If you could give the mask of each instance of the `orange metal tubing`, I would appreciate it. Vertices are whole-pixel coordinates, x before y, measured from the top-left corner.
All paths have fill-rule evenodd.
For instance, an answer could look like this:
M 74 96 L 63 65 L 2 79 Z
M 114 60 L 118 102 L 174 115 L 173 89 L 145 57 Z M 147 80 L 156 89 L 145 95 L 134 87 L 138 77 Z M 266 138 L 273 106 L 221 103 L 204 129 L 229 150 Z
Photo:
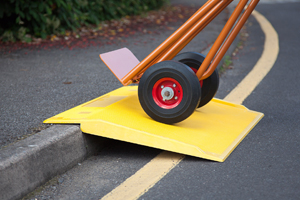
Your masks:
M 200 19 L 207 13 L 217 4 L 222 0 L 209 0 L 188 20 L 168 38 L 159 46 L 143 60 L 125 76 L 123 78 L 121 81 L 123 85 L 127 85 L 131 83 L 133 78 L 141 71 L 144 69 L 145 70 L 149 67 L 150 67 L 149 63 L 154 59 L 162 52 L 171 45 L 183 35 L 187 29 L 188 29 Z
M 245 23 L 255 8 L 259 1 L 260 0 L 252 0 L 247 8 L 241 17 L 232 31 L 217 54 L 209 67 L 209 69 L 203 74 L 202 79 L 205 79 L 209 77 L 215 69 L 225 54 L 229 47 L 232 43 Z
M 189 43 L 189 41 L 193 39 L 197 34 L 207 26 L 209 22 L 213 20 L 222 10 L 219 9 L 223 8 L 224 9 L 227 2 L 223 1 L 221 1 L 211 10 L 204 16 L 194 25 L 180 38 L 162 52 L 153 60 L 148 64 L 151 65 L 166 60 L 170 60 Z M 145 69 L 144 69 L 140 72 L 142 73 L 147 70 Z M 231 1 L 233 0 L 229 0 L 229 4 Z M 222 5 L 224 6 L 222 8 L 221 4 Z
M 223 1 L 221 2 L 208 13 L 198 22 L 193 26 L 189 32 L 182 37 L 168 49 L 168 51 L 164 53 L 164 55 L 156 62 L 160 62 L 166 60 L 170 60 L 178 54 L 193 38 L 197 35 L 221 12 L 234 0 L 229 0 L 231 1 Z
M 218 37 L 215 42 L 211 49 L 208 53 L 201 66 L 197 72 L 196 74 L 199 79 L 199 80 L 203 80 L 202 76 L 207 69 L 211 62 L 214 57 L 226 38 L 228 34 L 234 25 L 238 18 L 239 17 L 248 1 L 249 0 L 241 0 L 235 9 Z M 213 67 L 211 67 L 209 71 L 206 73 L 211 73 L 214 71 Z

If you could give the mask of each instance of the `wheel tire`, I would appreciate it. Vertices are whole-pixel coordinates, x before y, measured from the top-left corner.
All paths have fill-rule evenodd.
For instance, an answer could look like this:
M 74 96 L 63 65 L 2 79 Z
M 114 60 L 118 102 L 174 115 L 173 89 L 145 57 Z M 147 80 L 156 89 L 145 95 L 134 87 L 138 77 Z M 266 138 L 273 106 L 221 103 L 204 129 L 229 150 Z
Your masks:
M 198 106 L 197 105 L 198 108 L 203 106 L 207 104 L 215 95 L 218 89 L 219 85 L 219 78 L 218 71 L 216 68 L 215 70 L 212 74 L 212 75 L 202 81 L 200 81 L 201 87 L 201 100 Z M 179 54 L 172 59 L 174 60 L 183 63 L 188 66 L 196 73 L 200 66 L 203 62 L 205 58 L 206 57 L 202 54 L 195 52 L 187 52 Z
M 177 123 L 189 117 L 194 111 L 199 103 L 201 95 L 201 89 L 198 78 L 189 67 L 182 63 L 174 61 L 163 61 L 152 66 L 146 70 L 140 80 L 138 88 L 138 95 L 140 103 L 145 112 L 153 119 L 159 122 L 170 124 Z

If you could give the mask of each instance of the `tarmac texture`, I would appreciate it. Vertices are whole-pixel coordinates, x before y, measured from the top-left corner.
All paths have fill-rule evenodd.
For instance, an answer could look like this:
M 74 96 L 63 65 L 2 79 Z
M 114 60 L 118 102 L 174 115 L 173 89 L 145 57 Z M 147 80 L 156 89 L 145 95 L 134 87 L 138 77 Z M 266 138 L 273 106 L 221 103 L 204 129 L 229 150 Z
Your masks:
M 121 86 L 119 82 L 99 58 L 99 54 L 127 46 L 140 61 L 169 36 L 175 30 L 166 30 L 156 34 L 137 34 L 132 37 L 126 38 L 127 42 L 82 49 L 63 49 L 33 50 L 23 49 L 7 54 L 0 55 L 0 90 L 1 94 L 0 101 L 0 199 L 19 199 L 33 191 L 26 199 L 99 199 L 116 187 L 157 155 L 160 150 L 107 139 L 82 133 L 77 125 L 56 125 L 38 132 L 46 127 L 42 125 L 42 121 L 61 112 L 100 96 Z M 300 73 L 295 73 L 298 60 L 297 54 L 299 47 L 297 38 L 299 19 L 297 13 L 300 4 L 277 0 L 280 4 L 263 4 L 258 6 L 258 10 L 268 18 L 278 32 L 280 39 L 280 56 L 273 70 L 244 103 L 249 108 L 263 112 L 267 115 L 253 132 L 231 156 L 229 160 L 222 164 L 187 157 L 163 179 L 146 193 L 141 199 L 198 199 L 297 199 L 299 195 L 299 138 L 296 133 L 299 128 L 299 95 L 296 91 Z M 250 17 L 244 35 L 238 45 L 239 51 L 232 58 L 233 63 L 222 76 L 216 97 L 224 98 L 254 66 L 263 49 L 264 36 L 254 18 Z M 182 51 L 202 52 L 213 42 L 224 25 L 228 16 L 228 12 L 224 12 L 219 16 Z M 172 0 L 171 3 L 181 3 L 198 7 L 207 1 L 192 0 L 190 1 Z M 287 69 L 286 78 L 282 80 L 282 72 Z M 260 2 L 273 3 L 276 1 L 264 0 Z M 180 24 L 171 25 L 176 29 Z M 155 26 L 149 28 L 155 31 Z
M 37 131 L 42 128 L 42 121 L 52 116 L 100 96 L 121 86 L 121 84 L 99 58 L 99 54 L 118 49 L 125 46 L 131 50 L 140 61 L 145 57 L 177 29 L 182 23 L 173 23 L 174 30 L 166 30 L 157 34 L 137 34 L 133 37 L 127 38 L 125 43 L 120 42 L 110 45 L 105 45 L 96 47 L 92 46 L 88 48 L 78 48 L 74 50 L 53 48 L 46 50 L 37 50 L 31 51 L 27 49 L 20 50 L 8 54 L 0 55 L 0 83 L 1 85 L 0 90 L 1 94 L 0 101 L 0 119 L 2 122 L 0 125 L 0 147 L 3 147 Z M 196 51 L 200 52 L 212 44 L 226 21 L 227 14 L 224 12 L 207 27 L 205 32 L 199 34 L 183 51 Z M 197 7 L 200 7 L 205 1 L 197 1 Z M 148 27 L 152 30 L 156 27 Z
M 49 128 L 42 124 L 43 120 L 97 97 L 122 86 L 100 59 L 99 54 L 114 50 L 125 46 L 131 50 L 140 61 L 144 58 L 179 27 L 182 23 L 172 24 L 173 30 L 165 30 L 156 34 L 137 34 L 132 37 L 126 38 L 127 42 L 95 47 L 93 46 L 83 49 L 67 49 L 51 48 L 47 50 L 38 50 L 23 49 L 0 55 L 0 90 L 1 94 L 0 101 L 0 132 L 0 190 L 6 192 L 1 192 L 0 199 L 19 199 L 37 187 L 59 174 L 71 168 L 91 155 L 93 155 L 109 143 L 103 138 L 82 134 L 77 126 L 53 126 Z M 222 13 L 210 24 L 206 27 L 205 32 L 199 34 L 183 51 L 193 51 L 202 52 L 213 43 L 226 22 L 228 15 L 228 11 Z M 184 4 L 200 7 L 206 0 L 185 2 Z M 182 1 L 170 1 L 174 3 L 182 3 Z M 155 27 L 149 27 L 150 30 L 155 30 Z

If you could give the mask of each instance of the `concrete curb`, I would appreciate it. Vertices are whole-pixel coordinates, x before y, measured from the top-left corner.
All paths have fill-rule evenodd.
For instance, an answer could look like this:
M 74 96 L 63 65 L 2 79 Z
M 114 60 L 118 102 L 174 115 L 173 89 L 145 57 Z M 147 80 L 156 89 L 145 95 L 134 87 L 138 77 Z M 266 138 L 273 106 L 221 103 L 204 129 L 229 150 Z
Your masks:
M 98 152 L 104 145 L 105 139 L 101 137 L 84 134 L 83 135 L 78 125 L 57 125 L 49 128 L 19 142 L 1 150 L 0 155 L 0 199 L 18 199 L 29 193 L 55 176 L 68 170 L 84 160 L 88 157 Z

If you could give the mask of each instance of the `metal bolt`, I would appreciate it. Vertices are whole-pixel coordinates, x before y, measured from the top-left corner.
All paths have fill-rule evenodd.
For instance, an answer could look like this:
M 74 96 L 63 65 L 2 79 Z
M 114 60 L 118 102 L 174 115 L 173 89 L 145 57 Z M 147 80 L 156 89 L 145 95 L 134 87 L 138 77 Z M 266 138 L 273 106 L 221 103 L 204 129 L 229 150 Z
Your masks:
M 175 100 L 179 99 L 177 98 L 179 97 L 175 96 Z
M 162 88 L 164 88 L 163 84 L 161 87 Z
M 173 87 L 176 87 L 176 84 L 173 84 Z

